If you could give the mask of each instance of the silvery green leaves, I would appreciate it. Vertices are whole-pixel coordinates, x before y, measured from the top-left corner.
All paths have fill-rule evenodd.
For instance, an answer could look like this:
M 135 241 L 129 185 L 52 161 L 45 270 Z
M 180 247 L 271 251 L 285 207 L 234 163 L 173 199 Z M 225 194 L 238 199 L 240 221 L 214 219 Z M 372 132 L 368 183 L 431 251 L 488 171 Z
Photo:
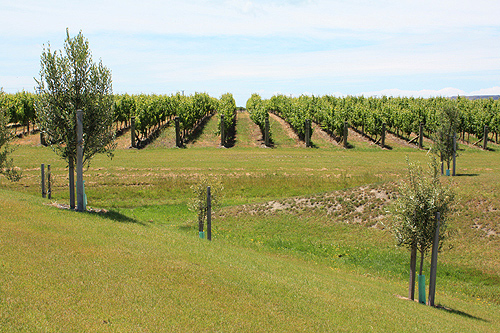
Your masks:
M 70 193 L 73 191 L 72 180 L 74 163 L 76 159 L 76 110 L 83 110 L 83 163 L 88 166 L 93 156 L 98 153 L 105 153 L 110 157 L 116 145 L 113 143 L 115 135 L 112 126 L 114 117 L 112 108 L 113 100 L 110 70 L 103 65 L 101 61 L 93 63 L 88 41 L 81 32 L 74 37 L 70 37 L 68 29 L 65 42 L 64 51 L 51 51 L 50 45 L 44 49 L 41 58 L 40 78 L 37 82 L 38 99 L 36 109 L 41 131 L 43 132 L 53 150 L 69 163 L 70 171 Z M 74 200 L 70 194 L 70 207 L 74 207 Z

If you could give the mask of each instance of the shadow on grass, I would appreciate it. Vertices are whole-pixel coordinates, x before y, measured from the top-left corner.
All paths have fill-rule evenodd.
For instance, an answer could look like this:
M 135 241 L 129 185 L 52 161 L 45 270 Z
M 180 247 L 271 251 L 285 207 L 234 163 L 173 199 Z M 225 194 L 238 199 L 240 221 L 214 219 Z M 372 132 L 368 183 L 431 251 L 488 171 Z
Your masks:
M 192 131 L 182 138 L 183 144 L 182 146 L 185 147 L 186 144 L 191 143 L 196 143 L 202 134 L 204 128 L 213 115 L 206 115 L 192 130 Z
M 474 174 L 476 173 L 471 174 L 467 173 L 457 173 L 456 176 L 465 177 L 475 177 L 480 175 L 478 174 Z
M 440 310 L 453 314 L 459 315 L 466 318 L 477 320 L 485 322 L 490 322 L 482 318 L 474 316 L 465 312 L 458 310 L 446 307 L 441 304 L 437 304 L 435 307 Z
M 118 212 L 111 210 L 107 210 L 109 211 L 102 211 L 98 212 L 88 211 L 85 213 L 108 219 L 116 222 L 125 223 L 133 223 L 145 226 L 147 224 L 136 219 L 129 217 Z

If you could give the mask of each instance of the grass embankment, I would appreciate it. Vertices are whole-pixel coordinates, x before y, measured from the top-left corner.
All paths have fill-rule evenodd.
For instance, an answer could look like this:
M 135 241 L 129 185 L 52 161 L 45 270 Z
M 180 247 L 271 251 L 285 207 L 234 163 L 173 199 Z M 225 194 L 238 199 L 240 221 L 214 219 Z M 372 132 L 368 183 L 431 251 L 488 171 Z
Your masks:
M 499 224 L 500 156 L 497 145 L 489 153 L 467 147 L 458 159 L 458 176 L 452 179 L 459 197 L 457 213 L 449 223 L 455 232 L 439 258 L 437 302 L 447 309 L 434 309 L 400 299 L 394 295 L 406 296 L 408 252 L 394 247 L 394 239 L 384 227 L 395 181 L 404 176 L 406 154 L 413 160 L 427 161 L 426 152 L 394 144 L 393 150 L 385 150 L 361 141 L 348 151 L 321 143 L 317 149 L 287 148 L 279 144 L 285 137 L 276 130 L 276 149 L 250 148 L 237 143 L 249 142 L 244 130 L 237 128 L 236 146 L 230 149 L 192 145 L 185 149 L 148 148 L 140 150 L 118 149 L 113 161 L 99 155 L 85 174 L 89 206 L 109 209 L 103 214 L 81 214 L 43 205 L 50 201 L 39 198 L 39 163 L 51 164 L 56 178 L 53 201 L 67 202 L 65 164 L 48 149 L 26 145 L 18 148 L 14 156 L 16 164 L 24 169 L 24 179 L 14 185 L 0 178 L 0 326 L 7 331 L 310 331 L 495 331 L 500 324 L 500 235 Z M 185 207 L 190 195 L 189 186 L 204 175 L 221 177 L 226 189 L 225 205 L 214 217 L 213 242 L 198 240 L 193 214 Z M 213 130 L 198 136 L 198 142 L 213 141 Z
M 1 190 L 0 277 L 1 281 L 0 324 L 4 331 L 272 331 L 495 331 L 500 323 L 499 306 L 439 293 L 439 300 L 448 310 L 434 309 L 394 297 L 404 289 L 404 283 L 376 275 L 362 274 L 344 265 L 332 265 L 309 258 L 298 257 L 290 253 L 257 250 L 243 244 L 237 244 L 221 237 L 211 243 L 197 239 L 195 235 L 178 227 L 185 222 L 173 213 L 164 224 L 139 223 L 112 215 L 84 214 L 43 206 L 43 200 L 22 194 Z

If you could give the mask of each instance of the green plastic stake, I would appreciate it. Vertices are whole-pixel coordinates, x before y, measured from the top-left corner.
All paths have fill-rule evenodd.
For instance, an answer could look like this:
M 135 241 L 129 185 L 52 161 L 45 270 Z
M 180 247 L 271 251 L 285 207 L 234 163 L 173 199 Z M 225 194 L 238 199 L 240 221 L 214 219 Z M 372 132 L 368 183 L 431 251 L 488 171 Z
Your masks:
M 419 299 L 419 303 L 424 304 L 426 304 L 426 299 L 425 280 L 425 275 L 419 275 L 418 277 L 418 281 Z
M 204 239 L 204 231 L 199 231 L 199 235 L 200 239 Z

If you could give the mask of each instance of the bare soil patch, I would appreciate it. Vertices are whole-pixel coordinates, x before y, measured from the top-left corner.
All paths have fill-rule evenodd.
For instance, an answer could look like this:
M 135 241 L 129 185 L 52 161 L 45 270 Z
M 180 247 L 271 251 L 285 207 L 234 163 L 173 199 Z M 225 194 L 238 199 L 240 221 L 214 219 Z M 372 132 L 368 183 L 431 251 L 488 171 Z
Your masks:
M 310 122 L 313 130 L 313 134 L 311 138 L 311 141 L 315 144 L 318 142 L 324 142 L 328 144 L 332 145 L 336 147 L 340 147 L 339 143 L 329 134 L 324 130 L 321 127 L 321 126 L 314 122 Z
M 327 193 L 308 197 L 301 197 L 289 198 L 281 200 L 275 200 L 259 204 L 252 204 L 235 207 L 235 211 L 230 213 L 237 216 L 242 215 L 267 215 L 279 213 L 300 214 L 322 214 L 326 216 L 325 223 L 336 223 L 340 222 L 350 224 L 361 224 L 371 227 L 381 229 L 386 228 L 388 215 L 388 206 L 395 197 L 395 184 L 384 184 L 379 186 L 370 185 Z

